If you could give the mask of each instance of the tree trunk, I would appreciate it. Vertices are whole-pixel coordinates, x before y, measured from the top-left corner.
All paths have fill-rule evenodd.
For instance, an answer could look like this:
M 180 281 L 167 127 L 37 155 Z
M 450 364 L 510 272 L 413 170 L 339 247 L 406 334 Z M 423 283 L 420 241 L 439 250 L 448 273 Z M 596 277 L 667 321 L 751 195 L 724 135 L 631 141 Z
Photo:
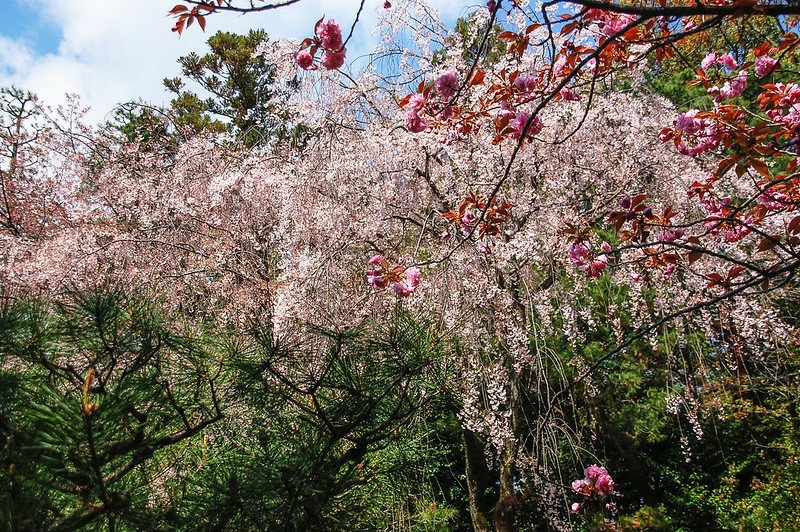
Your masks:
M 464 429 L 463 436 L 466 464 L 466 476 L 470 511 L 473 527 L 476 532 L 488 532 L 492 530 L 489 517 L 493 508 L 493 501 L 488 500 L 487 491 L 492 485 L 493 476 L 486 464 L 484 453 L 485 444 L 482 438 L 470 430 Z

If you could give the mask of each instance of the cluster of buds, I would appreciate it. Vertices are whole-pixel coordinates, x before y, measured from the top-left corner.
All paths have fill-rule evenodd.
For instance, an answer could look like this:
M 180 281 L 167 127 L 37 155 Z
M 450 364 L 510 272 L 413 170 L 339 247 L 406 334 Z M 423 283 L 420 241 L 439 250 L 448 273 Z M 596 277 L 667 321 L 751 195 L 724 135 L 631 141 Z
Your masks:
M 409 297 L 416 289 L 420 283 L 420 272 L 418 268 L 414 267 L 404 267 L 400 265 L 391 266 L 381 255 L 373 255 L 369 261 L 369 267 L 367 271 L 367 283 L 378 289 L 384 289 L 391 286 L 396 295 L 400 297 Z
M 611 495 L 614 490 L 614 481 L 605 468 L 597 465 L 592 465 L 584 470 L 584 478 L 573 481 L 571 486 L 574 491 L 588 499 L 596 495 L 600 497 L 606 497 Z M 585 501 L 573 503 L 570 509 L 574 512 L 578 512 L 584 508 Z M 605 506 L 611 509 L 611 502 Z
M 334 19 L 324 23 L 322 18 L 315 25 L 315 37 L 307 38 L 302 42 L 300 50 L 295 57 L 297 64 L 305 70 L 314 70 L 318 68 L 314 63 L 314 59 L 318 50 L 323 50 L 322 66 L 328 70 L 338 69 L 343 65 L 346 53 L 339 24 Z

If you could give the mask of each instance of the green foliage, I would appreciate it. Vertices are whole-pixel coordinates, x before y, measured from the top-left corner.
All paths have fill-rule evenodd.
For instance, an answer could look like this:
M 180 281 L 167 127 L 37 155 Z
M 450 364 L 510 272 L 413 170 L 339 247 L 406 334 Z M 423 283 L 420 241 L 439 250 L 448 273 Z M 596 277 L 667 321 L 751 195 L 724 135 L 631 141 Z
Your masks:
M 136 297 L 114 290 L 71 294 L 64 302 L 4 301 L 0 313 L 0 343 L 3 355 L 0 393 L 7 399 L 0 410 L 0 460 L 3 464 L 0 503 L 0 520 L 4 528 L 71 530 L 100 527 L 133 529 L 155 527 L 157 512 L 152 509 L 153 502 L 169 507 L 169 497 L 152 484 L 175 469 L 164 457 L 170 449 L 190 445 L 196 435 L 222 417 L 214 393 L 213 342 L 171 329 L 154 306 Z
M 267 62 L 263 55 L 256 53 L 260 45 L 269 39 L 263 30 L 251 30 L 246 36 L 225 32 L 218 32 L 207 40 L 210 52 L 201 56 L 195 53 L 179 58 L 183 76 L 163 80 L 165 87 L 176 95 L 171 104 L 173 120 L 178 127 L 194 133 L 204 131 L 232 133 L 246 147 L 262 146 L 278 139 L 291 141 L 295 145 L 302 146 L 312 132 L 305 126 L 292 119 L 280 104 L 282 95 L 275 82 L 274 65 Z M 200 93 L 185 88 L 187 81 L 199 87 Z
M 493 65 L 506 56 L 507 50 L 506 42 L 496 37 L 503 31 L 502 25 L 496 24 L 489 33 L 490 34 L 481 52 L 481 46 L 485 34 L 483 26 L 475 23 L 475 15 L 466 18 L 461 17 L 455 22 L 454 32 L 459 35 L 462 45 L 460 53 L 466 64 L 470 65 L 480 58 L 483 65 Z M 433 53 L 432 64 L 436 65 L 444 62 L 449 55 L 455 51 L 453 46 L 446 46 Z M 482 56 L 477 57 L 480 51 Z
M 269 322 L 255 323 L 249 336 L 231 345 L 231 362 L 237 374 L 231 409 L 239 413 L 217 433 L 205 465 L 192 475 L 180 512 L 182 521 L 200 523 L 204 528 L 289 530 L 380 529 L 389 509 L 414 506 L 414 497 L 431 496 L 430 480 L 443 467 L 433 462 L 436 454 L 430 455 L 431 428 L 424 427 L 427 413 L 448 374 L 445 359 L 447 343 L 436 328 L 399 312 L 388 324 L 368 323 L 351 330 L 300 329 L 283 336 L 276 335 Z M 428 513 L 418 519 L 432 519 Z

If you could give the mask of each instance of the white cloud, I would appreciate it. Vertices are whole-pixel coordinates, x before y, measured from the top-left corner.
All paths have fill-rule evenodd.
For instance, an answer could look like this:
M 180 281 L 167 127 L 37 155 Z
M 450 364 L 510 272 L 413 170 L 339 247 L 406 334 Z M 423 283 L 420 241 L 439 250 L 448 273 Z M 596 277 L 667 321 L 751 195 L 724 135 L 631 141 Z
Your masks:
M 161 79 L 179 74 L 177 58 L 192 51 L 202 53 L 208 36 L 219 30 L 243 33 L 252 28 L 264 28 L 271 38 L 287 37 L 301 39 L 313 32 L 313 23 L 323 15 L 337 19 L 346 33 L 357 11 L 359 0 L 306 0 L 285 8 L 242 16 L 226 13 L 216 14 L 208 19 L 207 34 L 194 27 L 189 28 L 180 39 L 169 30 L 172 24 L 165 12 L 172 4 L 163 0 L 83 0 L 71 3 L 65 8 L 65 0 L 32 0 L 40 9 L 43 17 L 61 30 L 62 36 L 57 52 L 38 55 L 25 43 L 0 36 L 0 86 L 14 84 L 37 93 L 45 103 L 54 104 L 62 102 L 64 93 L 78 93 L 86 105 L 91 106 L 90 121 L 100 121 L 119 102 L 141 98 L 156 103 L 164 103 L 170 98 L 161 85 Z M 348 56 L 355 57 L 368 51 L 370 33 L 383 0 L 368 0 Z M 448 0 L 447 10 L 457 12 L 460 2 Z

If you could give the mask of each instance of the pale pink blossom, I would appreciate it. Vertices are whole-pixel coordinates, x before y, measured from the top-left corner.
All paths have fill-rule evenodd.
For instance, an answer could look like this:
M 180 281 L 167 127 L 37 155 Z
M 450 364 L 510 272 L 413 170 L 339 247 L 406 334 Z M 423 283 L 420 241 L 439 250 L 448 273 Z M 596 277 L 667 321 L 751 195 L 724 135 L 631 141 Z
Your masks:
M 725 82 L 721 88 L 713 87 L 708 89 L 707 93 L 712 94 L 716 93 L 715 102 L 719 103 L 723 100 L 733 98 L 741 95 L 747 86 L 747 80 L 748 74 L 746 70 L 741 70 L 737 75 L 737 76 Z
M 716 63 L 716 53 L 712 52 L 707 54 L 701 62 L 700 65 L 703 70 L 706 70 Z
M 763 55 L 756 58 L 754 66 L 754 71 L 758 77 L 763 77 L 767 76 L 773 72 L 778 62 L 777 60 L 767 55 Z
M 405 272 L 405 278 L 401 281 L 395 283 L 393 289 L 396 295 L 400 297 L 409 297 L 416 289 L 420 283 L 420 272 L 418 268 L 414 267 L 408 267 Z
M 800 103 L 800 86 L 794 83 L 776 83 L 775 86 L 778 92 L 782 94 L 781 98 L 778 101 L 778 106 L 783 106 Z
M 722 139 L 722 135 L 712 120 L 697 117 L 699 110 L 693 109 L 679 115 L 675 121 L 676 129 L 685 133 L 695 140 L 696 144 L 691 146 L 684 141 L 681 141 L 678 146 L 678 151 L 685 155 L 695 156 L 712 149 L 718 147 Z
M 572 489 L 577 493 L 587 495 L 588 493 L 587 488 L 589 488 L 589 484 L 588 484 L 582 479 L 578 479 L 573 481 L 571 485 Z
M 416 112 L 421 111 L 425 104 L 425 97 L 422 93 L 418 93 L 411 96 L 408 103 L 408 108 L 413 110 Z
M 565 58 L 563 56 L 558 58 L 558 59 L 553 65 L 553 71 L 556 77 L 563 77 L 570 73 L 572 69 L 568 65 Z

